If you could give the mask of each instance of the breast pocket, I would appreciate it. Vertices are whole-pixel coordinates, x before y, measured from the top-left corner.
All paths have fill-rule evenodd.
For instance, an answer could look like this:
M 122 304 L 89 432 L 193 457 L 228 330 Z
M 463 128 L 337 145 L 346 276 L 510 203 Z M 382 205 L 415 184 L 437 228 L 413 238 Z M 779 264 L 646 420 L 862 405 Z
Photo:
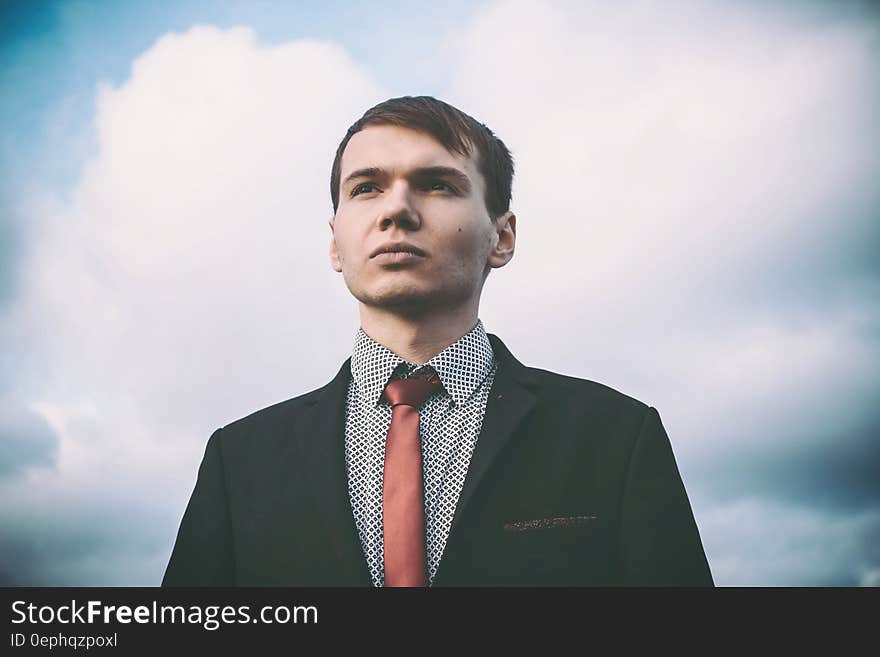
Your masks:
M 602 572 L 606 565 L 606 543 L 599 519 L 594 515 L 590 515 L 505 522 L 502 532 L 502 550 L 508 558 L 512 569 L 517 569 L 516 579 L 524 586 L 576 586 L 594 581 Z

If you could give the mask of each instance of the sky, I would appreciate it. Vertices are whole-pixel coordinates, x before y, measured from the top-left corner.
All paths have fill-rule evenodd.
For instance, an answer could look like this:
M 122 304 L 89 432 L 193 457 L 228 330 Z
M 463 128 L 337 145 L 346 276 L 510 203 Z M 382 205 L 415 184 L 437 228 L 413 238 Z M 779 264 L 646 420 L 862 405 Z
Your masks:
M 657 408 L 669 435 L 717 584 L 724 586 L 879 586 L 880 578 L 880 236 L 880 14 L 869 2 L 341 2 L 5 2 L 0 10 L 0 585 L 142 586 L 160 583 L 207 439 L 216 427 L 327 383 L 350 353 L 358 325 L 356 304 L 328 262 L 329 172 L 337 143 L 365 109 L 391 96 L 428 94 L 449 101 L 491 127 L 511 148 L 516 164 L 512 209 L 517 213 L 517 255 L 487 281 L 479 316 L 525 364 L 604 383 Z

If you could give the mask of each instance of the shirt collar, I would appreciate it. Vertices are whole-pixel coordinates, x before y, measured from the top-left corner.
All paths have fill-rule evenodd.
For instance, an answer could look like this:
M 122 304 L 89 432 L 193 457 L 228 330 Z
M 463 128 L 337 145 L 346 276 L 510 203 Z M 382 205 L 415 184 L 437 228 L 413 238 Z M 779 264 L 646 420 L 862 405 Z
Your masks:
M 494 355 L 492 347 L 482 322 L 478 319 L 474 327 L 466 334 L 424 364 L 433 368 L 441 380 L 444 389 L 458 406 L 464 404 L 483 381 L 494 365 Z M 401 362 L 412 368 L 418 367 L 406 361 L 359 329 L 357 333 L 351 360 L 351 371 L 360 396 L 373 405 L 378 405 L 386 384 Z

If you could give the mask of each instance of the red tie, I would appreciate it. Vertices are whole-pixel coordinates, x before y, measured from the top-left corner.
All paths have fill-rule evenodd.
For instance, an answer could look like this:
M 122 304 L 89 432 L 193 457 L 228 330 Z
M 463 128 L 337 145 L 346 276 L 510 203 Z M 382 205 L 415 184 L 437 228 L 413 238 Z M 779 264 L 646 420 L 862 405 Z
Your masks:
M 392 408 L 392 420 L 386 438 L 383 491 L 384 586 L 389 587 L 427 587 L 424 506 L 421 449 L 418 409 L 441 382 L 434 373 L 430 378 L 412 378 L 391 380 L 383 391 Z

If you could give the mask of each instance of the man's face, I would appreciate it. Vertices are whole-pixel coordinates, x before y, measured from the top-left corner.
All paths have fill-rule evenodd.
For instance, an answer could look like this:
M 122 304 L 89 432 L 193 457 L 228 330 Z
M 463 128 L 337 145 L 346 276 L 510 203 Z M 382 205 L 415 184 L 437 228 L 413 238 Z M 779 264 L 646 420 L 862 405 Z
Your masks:
M 510 212 L 493 224 L 484 203 L 485 183 L 472 158 L 449 152 L 430 135 L 398 126 L 369 126 L 352 136 L 342 156 L 338 209 L 330 224 L 333 235 L 330 247 L 331 265 L 342 274 L 350 291 L 363 305 L 417 312 L 427 309 L 451 309 L 478 299 L 488 269 L 504 265 L 513 254 L 497 248 L 499 230 L 509 223 L 508 233 L 514 228 Z

